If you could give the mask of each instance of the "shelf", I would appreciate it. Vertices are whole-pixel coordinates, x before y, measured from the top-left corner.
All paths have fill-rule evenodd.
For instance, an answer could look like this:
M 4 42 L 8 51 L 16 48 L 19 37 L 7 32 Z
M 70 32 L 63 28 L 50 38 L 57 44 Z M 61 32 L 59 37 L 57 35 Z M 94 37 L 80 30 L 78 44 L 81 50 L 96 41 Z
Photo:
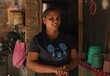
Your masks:
M 82 73 L 89 73 L 91 76 L 94 76 L 95 75 L 95 76 L 110 76 L 110 74 L 104 72 L 101 69 L 96 69 L 96 68 L 91 67 L 91 65 L 87 64 L 85 61 L 80 61 L 80 63 L 79 63 L 79 68 L 80 70 L 79 70 L 79 74 L 82 74 Z M 81 72 L 81 70 L 85 72 Z M 86 75 L 84 74 L 85 76 L 87 76 L 87 74 Z M 85 71 L 84 70 L 85 70 Z M 83 76 L 83 75 L 82 76 Z

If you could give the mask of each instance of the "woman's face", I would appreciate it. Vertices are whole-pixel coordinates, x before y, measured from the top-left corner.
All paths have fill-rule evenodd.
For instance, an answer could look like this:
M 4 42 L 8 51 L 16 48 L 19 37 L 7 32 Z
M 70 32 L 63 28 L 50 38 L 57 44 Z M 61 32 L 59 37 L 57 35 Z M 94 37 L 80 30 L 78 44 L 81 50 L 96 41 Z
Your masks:
M 59 27 L 61 22 L 61 16 L 59 12 L 57 11 L 50 11 L 44 19 L 43 17 L 43 21 L 46 26 L 46 29 L 53 30 L 58 30 Z

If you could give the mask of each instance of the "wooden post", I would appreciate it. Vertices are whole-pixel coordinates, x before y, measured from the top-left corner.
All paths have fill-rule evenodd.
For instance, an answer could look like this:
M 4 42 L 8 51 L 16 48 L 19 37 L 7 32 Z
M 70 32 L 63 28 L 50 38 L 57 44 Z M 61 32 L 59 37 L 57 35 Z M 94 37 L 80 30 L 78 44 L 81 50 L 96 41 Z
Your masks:
M 78 0 L 78 10 L 79 22 L 79 57 L 82 58 L 82 54 L 83 46 L 83 0 Z

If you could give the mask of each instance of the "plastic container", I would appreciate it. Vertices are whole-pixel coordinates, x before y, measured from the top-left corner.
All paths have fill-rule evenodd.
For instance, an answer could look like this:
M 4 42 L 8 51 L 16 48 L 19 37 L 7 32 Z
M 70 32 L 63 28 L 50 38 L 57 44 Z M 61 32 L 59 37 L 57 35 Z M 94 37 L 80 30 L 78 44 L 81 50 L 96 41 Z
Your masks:
M 88 57 L 87 61 L 90 65 L 92 62 L 92 58 L 93 54 L 97 53 L 101 54 L 103 50 L 101 46 L 90 46 L 88 50 Z
M 104 58 L 102 54 L 100 54 L 96 53 L 98 54 L 93 54 L 92 59 L 92 65 L 91 63 L 92 67 L 97 68 L 103 68 L 104 60 Z

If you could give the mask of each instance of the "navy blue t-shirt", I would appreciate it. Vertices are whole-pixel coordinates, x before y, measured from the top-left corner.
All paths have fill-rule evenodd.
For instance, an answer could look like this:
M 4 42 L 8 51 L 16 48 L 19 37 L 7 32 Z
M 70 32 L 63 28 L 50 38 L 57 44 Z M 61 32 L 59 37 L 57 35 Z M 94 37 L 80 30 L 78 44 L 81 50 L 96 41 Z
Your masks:
M 34 36 L 30 43 L 29 50 L 29 52 L 35 52 L 39 53 L 39 62 L 46 65 L 57 66 L 62 66 L 68 64 L 71 60 L 70 56 L 71 50 L 71 49 L 75 48 L 74 42 L 72 38 L 70 36 L 62 34 L 59 34 L 57 38 L 53 39 L 49 39 L 48 35 L 45 33 L 42 32 Z M 36 73 L 35 76 L 55 76 L 55 74 Z M 73 76 L 71 75 L 70 75 L 68 76 Z

